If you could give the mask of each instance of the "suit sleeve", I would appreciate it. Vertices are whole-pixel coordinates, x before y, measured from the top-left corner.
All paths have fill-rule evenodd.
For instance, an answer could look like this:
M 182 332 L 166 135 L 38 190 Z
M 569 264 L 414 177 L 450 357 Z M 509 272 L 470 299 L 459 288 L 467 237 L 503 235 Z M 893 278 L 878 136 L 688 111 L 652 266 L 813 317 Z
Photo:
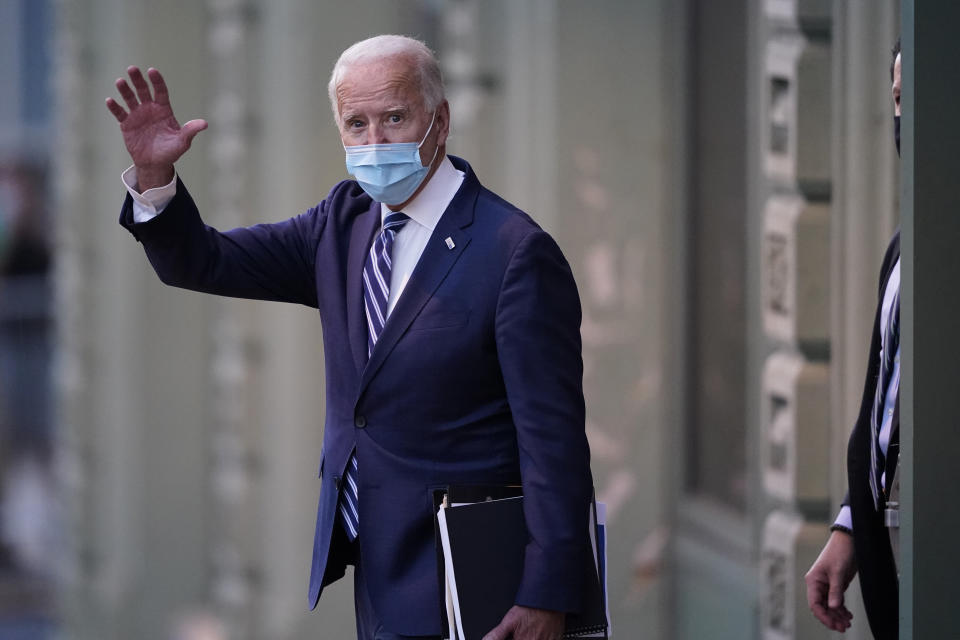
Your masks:
M 297 303 L 317 307 L 315 264 L 315 249 L 326 220 L 324 202 L 301 215 L 279 223 L 259 225 L 222 232 L 204 224 L 193 200 L 183 184 L 178 178 L 176 194 L 161 214 L 145 223 L 134 223 L 132 198 L 127 194 L 119 221 L 143 244 L 148 258 L 161 281 L 169 285 L 202 292 L 235 297 Z
M 574 578 L 581 575 L 589 552 L 588 512 L 592 489 L 582 384 L 582 364 L 580 331 L 581 311 L 579 297 L 570 268 L 552 237 L 537 229 L 521 239 L 509 263 L 499 297 L 496 316 L 496 342 L 509 403 L 517 433 L 526 520 L 529 532 L 522 579 L 515 603 L 520 605 L 562 611 L 578 611 L 582 588 Z

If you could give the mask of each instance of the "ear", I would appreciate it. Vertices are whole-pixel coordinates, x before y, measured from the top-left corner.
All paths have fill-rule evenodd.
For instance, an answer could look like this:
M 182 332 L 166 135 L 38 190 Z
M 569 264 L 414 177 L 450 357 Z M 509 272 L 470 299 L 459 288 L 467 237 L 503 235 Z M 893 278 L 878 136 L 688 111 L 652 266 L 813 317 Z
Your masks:
M 441 147 L 445 147 L 446 141 L 449 134 L 450 126 L 450 110 L 447 100 L 443 100 L 437 109 L 435 118 L 436 118 L 435 126 L 437 129 L 437 145 Z

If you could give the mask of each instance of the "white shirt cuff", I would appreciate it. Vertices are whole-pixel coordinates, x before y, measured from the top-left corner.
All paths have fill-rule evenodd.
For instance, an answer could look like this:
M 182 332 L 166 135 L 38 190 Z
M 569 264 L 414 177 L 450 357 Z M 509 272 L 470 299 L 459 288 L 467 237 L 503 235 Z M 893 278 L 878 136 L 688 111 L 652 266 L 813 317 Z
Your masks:
M 839 525 L 851 530 L 852 530 L 852 517 L 849 505 L 843 505 L 841 508 L 834 522 L 834 525 Z
M 176 173 L 170 183 L 163 186 L 149 189 L 141 194 L 137 190 L 137 176 L 135 166 L 131 165 L 121 176 L 123 182 L 133 200 L 133 212 L 134 222 L 139 223 L 147 222 L 157 216 L 166 207 L 176 194 Z

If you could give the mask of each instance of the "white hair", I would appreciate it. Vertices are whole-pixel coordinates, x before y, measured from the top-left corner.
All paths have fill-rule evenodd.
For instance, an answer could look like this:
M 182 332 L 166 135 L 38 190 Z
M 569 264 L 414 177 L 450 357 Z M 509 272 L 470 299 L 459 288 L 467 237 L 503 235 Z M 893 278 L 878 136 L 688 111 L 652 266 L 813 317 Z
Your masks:
M 439 64 L 434 54 L 423 42 L 406 36 L 396 35 L 379 35 L 355 43 L 342 53 L 333 67 L 328 85 L 328 93 L 335 121 L 340 125 L 340 114 L 336 91 L 351 66 L 395 56 L 408 58 L 412 63 L 419 76 L 419 89 L 428 112 L 433 112 L 445 98 L 445 94 L 442 76 Z

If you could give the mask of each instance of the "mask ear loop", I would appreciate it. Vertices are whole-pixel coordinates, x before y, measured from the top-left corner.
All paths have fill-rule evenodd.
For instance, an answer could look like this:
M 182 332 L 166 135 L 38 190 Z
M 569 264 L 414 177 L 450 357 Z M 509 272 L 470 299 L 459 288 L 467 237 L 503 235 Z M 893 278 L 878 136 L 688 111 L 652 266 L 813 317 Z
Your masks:
M 425 133 L 417 148 L 419 149 L 425 141 L 429 134 L 435 121 L 436 109 L 432 117 L 430 125 L 429 124 L 428 129 Z
M 430 162 L 425 165 L 421 166 L 428 167 L 432 166 L 432 165 L 436 158 L 439 150 L 439 145 L 435 145 L 435 152 L 433 157 Z
M 436 109 L 435 111 L 428 129 L 417 148 L 419 153 L 419 150 L 422 146 L 429 134 L 432 129 L 435 119 L 436 113 Z M 425 165 L 424 166 L 421 161 L 421 166 L 425 167 L 431 167 L 436 158 L 439 150 L 439 143 L 435 147 L 435 152 L 433 157 L 430 162 Z

